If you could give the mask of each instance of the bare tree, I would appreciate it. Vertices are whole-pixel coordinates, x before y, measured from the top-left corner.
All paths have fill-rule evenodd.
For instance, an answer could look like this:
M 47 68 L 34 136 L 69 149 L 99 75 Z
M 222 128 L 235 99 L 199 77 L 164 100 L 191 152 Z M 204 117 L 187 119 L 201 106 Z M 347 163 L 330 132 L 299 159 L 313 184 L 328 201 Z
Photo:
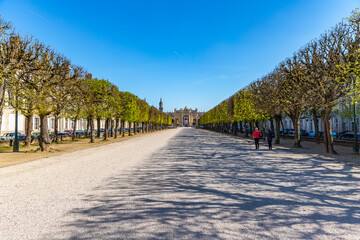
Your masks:
M 316 66 L 321 72 L 321 77 L 317 79 L 315 88 L 314 89 L 321 98 L 320 104 L 322 121 L 324 126 L 324 142 L 325 152 L 328 153 L 336 154 L 333 144 L 331 121 L 331 112 L 339 99 L 347 94 L 349 88 L 350 80 L 348 79 L 344 79 L 340 80 L 339 76 L 341 75 L 338 66 L 344 62 L 349 54 L 356 49 L 353 44 L 353 40 L 350 31 L 349 27 L 342 23 L 340 23 L 334 28 L 322 35 L 318 41 L 319 47 L 319 54 L 321 54 L 320 60 L 317 62 Z
M 284 62 L 280 64 L 281 74 L 279 78 L 278 77 L 280 99 L 284 112 L 289 116 L 293 123 L 294 127 L 294 148 L 301 148 L 300 139 L 300 119 L 302 111 L 306 104 L 306 94 L 308 87 L 304 79 L 304 67 L 300 64 L 298 52 L 291 58 L 289 58 Z

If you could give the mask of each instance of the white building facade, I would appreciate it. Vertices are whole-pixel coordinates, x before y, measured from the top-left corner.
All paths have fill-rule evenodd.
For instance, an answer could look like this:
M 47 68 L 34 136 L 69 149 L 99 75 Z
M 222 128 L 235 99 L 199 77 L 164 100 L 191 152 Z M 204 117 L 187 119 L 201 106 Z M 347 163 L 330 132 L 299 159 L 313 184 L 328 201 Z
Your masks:
M 15 132 L 15 113 L 14 109 L 7 107 L 6 106 L 3 112 L 1 124 L 0 135 L 6 133 L 10 133 Z M 74 126 L 74 121 L 70 119 L 66 118 L 58 118 L 58 131 L 61 132 L 72 130 Z M 18 117 L 18 133 L 25 133 L 26 129 L 27 121 L 26 117 L 19 112 Z M 34 114 L 33 118 L 32 131 L 35 132 L 40 132 L 40 117 Z M 50 132 L 55 132 L 55 117 L 50 115 L 48 118 L 48 128 Z M 87 124 L 87 119 L 78 119 L 77 122 L 77 130 L 86 130 Z M 105 121 L 101 120 L 100 128 L 105 128 Z M 94 124 L 95 129 L 97 128 L 97 124 Z
M 353 132 L 354 130 L 354 120 L 349 118 L 333 117 L 331 119 L 331 123 L 332 131 L 334 131 L 338 133 L 348 131 Z M 313 131 L 315 130 L 315 126 L 314 122 L 312 118 L 301 118 L 300 121 L 300 130 L 303 130 L 307 132 Z M 284 129 L 294 129 L 293 123 L 292 122 L 290 118 L 287 117 L 282 120 L 283 121 Z M 319 131 L 322 132 L 324 131 L 323 123 L 321 118 L 318 119 Z M 359 123 L 360 118 L 358 116 L 357 121 L 357 131 L 360 132 L 360 128 Z M 267 122 L 267 128 L 270 128 L 270 124 L 271 123 Z

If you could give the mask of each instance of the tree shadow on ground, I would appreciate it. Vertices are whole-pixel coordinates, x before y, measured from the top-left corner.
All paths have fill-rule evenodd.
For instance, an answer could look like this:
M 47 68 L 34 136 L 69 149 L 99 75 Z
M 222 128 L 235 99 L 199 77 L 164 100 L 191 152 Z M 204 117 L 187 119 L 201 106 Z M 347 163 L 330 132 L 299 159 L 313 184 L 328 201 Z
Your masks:
M 74 209 L 67 214 L 74 220 L 64 223 L 62 234 L 67 239 L 315 239 L 354 239 L 360 236 L 360 170 L 349 166 L 327 162 L 298 155 L 282 150 L 271 151 L 253 149 L 253 145 L 245 143 L 233 138 L 198 130 L 185 129 L 169 142 L 168 146 L 147 160 L 145 165 L 125 171 L 119 176 L 114 176 L 95 189 L 91 195 L 83 196 L 84 208 Z

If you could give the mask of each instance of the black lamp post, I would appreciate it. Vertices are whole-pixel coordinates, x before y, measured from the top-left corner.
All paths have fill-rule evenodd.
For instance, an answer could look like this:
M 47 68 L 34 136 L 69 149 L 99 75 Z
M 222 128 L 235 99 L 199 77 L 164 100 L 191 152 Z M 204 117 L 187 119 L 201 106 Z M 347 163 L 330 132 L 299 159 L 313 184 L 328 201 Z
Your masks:
M 13 152 L 19 152 L 19 148 L 18 133 L 18 111 L 16 108 L 15 115 L 15 132 L 14 141 L 13 148 Z
M 16 85 L 15 95 L 15 99 L 14 97 L 15 103 L 15 132 L 13 148 L 13 152 L 19 152 L 18 132 L 18 93 L 18 89 Z M 12 36 L 10 39 L 11 48 L 15 55 L 14 56 L 18 55 L 17 54 L 17 46 L 19 45 L 20 41 L 20 37 L 18 36 Z M 13 59 L 12 61 L 14 61 Z
M 16 88 L 15 104 L 15 132 L 13 148 L 13 152 L 19 152 L 19 148 L 18 133 L 18 103 L 17 93 L 17 89 Z

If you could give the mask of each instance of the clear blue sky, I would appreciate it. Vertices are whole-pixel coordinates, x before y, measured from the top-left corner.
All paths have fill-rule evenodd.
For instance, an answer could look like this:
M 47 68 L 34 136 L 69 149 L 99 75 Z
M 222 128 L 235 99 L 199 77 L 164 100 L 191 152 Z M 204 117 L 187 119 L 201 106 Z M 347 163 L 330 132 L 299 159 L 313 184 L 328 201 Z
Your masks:
M 315 38 L 350 14 L 352 10 L 359 6 L 360 0 L 288 0 L 276 1 L 260 0 L 256 1 L 226 0 L 169 0 L 87 1 L 65 0 L 58 1 L 44 0 L 0 0 L 0 13 L 6 20 L 11 21 L 21 34 L 30 34 L 67 56 L 74 63 L 82 66 L 95 77 L 107 79 L 117 85 L 120 90 L 127 90 L 147 100 L 150 104 L 158 107 L 159 98 L 163 98 L 165 112 L 186 106 L 204 111 L 208 110 L 251 82 L 271 71 L 278 63 L 291 55 L 310 40 Z

